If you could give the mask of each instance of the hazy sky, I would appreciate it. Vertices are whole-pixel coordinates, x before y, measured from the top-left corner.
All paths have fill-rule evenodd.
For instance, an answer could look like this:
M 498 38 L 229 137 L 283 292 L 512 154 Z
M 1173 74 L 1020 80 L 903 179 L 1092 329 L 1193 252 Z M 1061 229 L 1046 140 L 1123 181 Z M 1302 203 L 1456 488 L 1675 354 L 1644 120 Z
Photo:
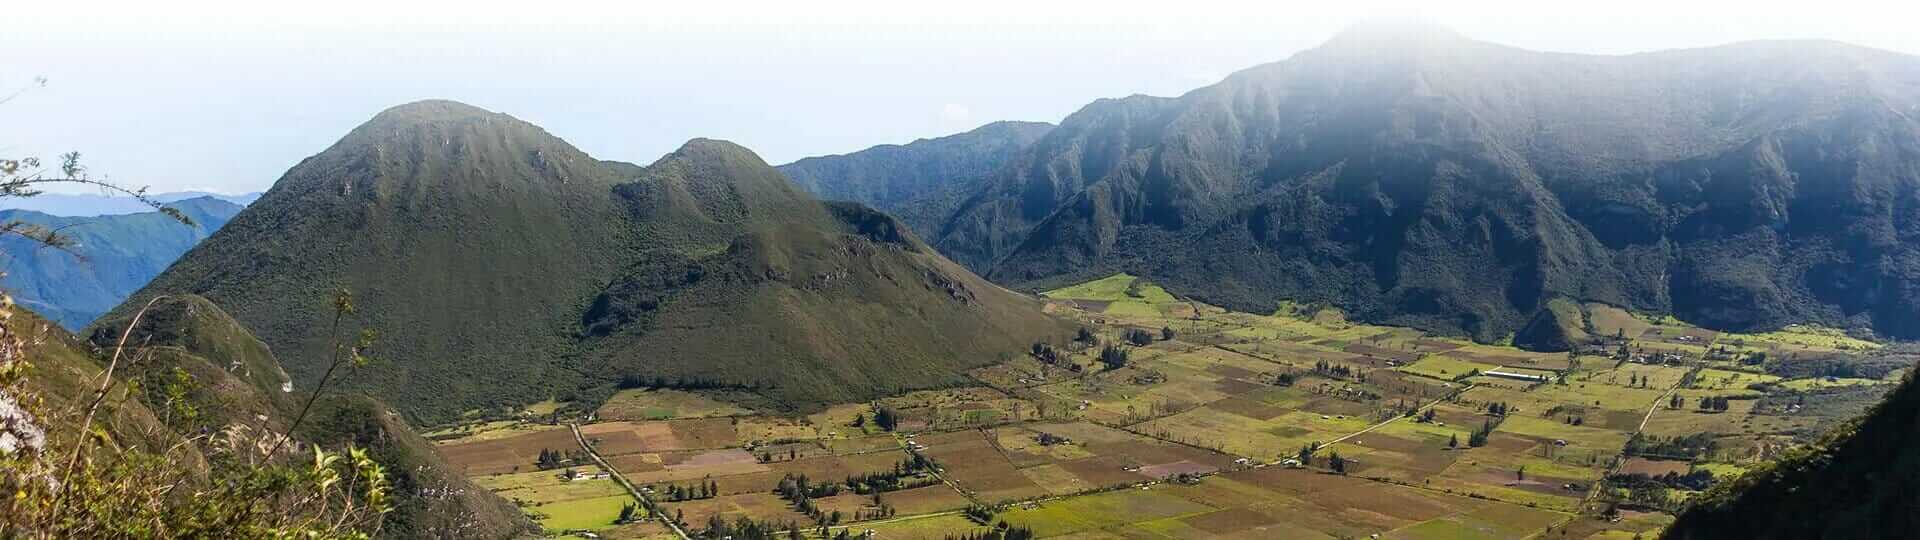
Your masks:
M 229 192 L 264 190 L 287 169 L 386 107 L 427 97 L 458 100 L 532 121 L 599 158 L 647 163 L 692 137 L 724 138 L 744 144 L 772 163 L 957 132 L 1000 119 L 1057 121 L 1093 99 L 1134 94 L 1174 95 L 1215 82 L 1226 74 L 1312 47 L 1355 21 L 1386 16 L 1427 18 L 1479 39 L 1539 50 L 1612 54 L 1713 45 L 1749 39 L 1822 38 L 1920 54 L 1913 10 L 1885 2 L 1618 1 L 1600 2 L 1259 2 L 1157 1 L 738 2 L 711 0 L 664 2 L 466 1 L 148 2 L 32 1 L 9 3 L 0 36 L 0 88 L 9 93 L 42 75 L 50 82 L 0 107 L 0 156 L 81 151 L 97 175 L 162 191 L 196 189 Z

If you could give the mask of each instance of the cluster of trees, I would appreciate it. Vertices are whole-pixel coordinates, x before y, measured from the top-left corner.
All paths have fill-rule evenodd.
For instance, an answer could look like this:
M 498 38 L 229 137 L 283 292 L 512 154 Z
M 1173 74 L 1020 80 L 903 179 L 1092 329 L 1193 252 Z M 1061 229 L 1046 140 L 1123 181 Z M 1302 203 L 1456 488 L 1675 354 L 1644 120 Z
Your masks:
M 613 524 L 625 524 L 634 522 L 644 520 L 645 516 L 640 513 L 641 508 L 638 504 L 629 502 L 623 505 L 619 514 Z
M 1031 540 L 1037 537 L 1032 529 L 1024 526 L 1013 526 L 1004 521 L 1000 521 L 993 529 L 987 531 L 973 532 L 958 536 L 950 535 L 942 537 L 946 540 Z
M 1137 346 L 1143 346 L 1150 345 L 1154 340 L 1153 334 L 1144 329 L 1134 328 L 1128 328 L 1123 333 L 1123 339 L 1130 344 Z
M 1486 410 L 1490 415 L 1506 417 L 1512 410 L 1509 404 L 1502 402 L 1492 402 L 1487 405 Z
M 790 502 L 796 510 L 815 520 L 816 524 L 823 526 L 837 525 L 845 518 L 844 514 L 837 510 L 827 512 L 816 506 L 812 499 L 838 495 L 842 489 L 842 485 L 830 483 L 813 484 L 805 474 L 798 475 L 788 474 L 781 479 L 775 491 L 780 496 Z
M 990 506 L 978 504 L 972 504 L 964 512 L 965 516 L 979 523 L 984 524 L 992 523 L 994 515 L 997 513 L 996 509 Z
M 1699 410 L 1704 411 L 1726 412 L 1729 408 L 1729 398 L 1725 396 L 1717 396 L 1713 397 L 1706 397 L 1699 400 L 1698 405 Z
M 1324 360 L 1320 360 L 1315 363 L 1314 372 L 1320 375 L 1335 378 L 1352 378 L 1354 372 L 1350 367 L 1342 365 L 1334 365 Z
M 1608 475 L 1607 480 L 1614 485 L 1629 488 L 1651 483 L 1657 484 L 1670 488 L 1697 491 L 1703 491 L 1715 484 L 1718 480 L 1710 470 L 1696 468 L 1686 473 L 1669 472 L 1658 475 L 1649 475 L 1644 473 L 1618 474 Z
M 1302 446 L 1296 454 L 1295 459 L 1304 467 L 1312 465 L 1312 460 L 1314 453 L 1323 445 L 1318 440 L 1309 444 Z
M 1296 382 L 1297 378 L 1293 373 L 1279 373 L 1274 376 L 1272 383 L 1277 386 L 1291 386 Z
M 777 459 L 777 455 L 770 451 L 762 451 L 756 456 L 759 462 L 765 463 L 769 463 L 773 462 Z M 785 461 L 792 461 L 797 459 L 797 450 L 790 447 L 786 454 Z M 852 426 L 857 427 L 864 425 L 865 421 L 864 415 L 860 415 L 856 419 Z
M 777 540 L 784 538 L 791 540 L 799 540 L 803 537 L 797 524 L 789 522 L 784 524 L 756 521 L 746 517 L 740 517 L 731 522 L 717 514 L 709 518 L 706 528 L 694 536 L 698 538 L 713 540 L 727 539 L 738 540 Z M 843 529 L 839 538 L 844 539 L 850 538 Z M 821 538 L 828 538 L 824 528 L 820 532 Z
M 1698 433 L 1690 435 L 1670 437 L 1651 436 L 1642 434 L 1634 434 L 1626 443 L 1624 451 L 1627 456 L 1653 456 L 1689 459 L 1711 454 L 1718 446 L 1713 433 Z
M 1038 359 L 1046 363 L 1052 364 L 1058 362 L 1064 355 L 1050 344 L 1043 342 L 1036 342 L 1031 346 L 1030 353 Z M 1087 332 L 1083 327 L 1082 332 Z
M 1107 370 L 1112 370 L 1125 367 L 1130 362 L 1128 349 L 1112 345 L 1108 345 L 1102 349 L 1098 359 L 1105 365 Z
M 1334 473 L 1343 475 L 1346 474 L 1348 461 L 1337 452 L 1332 452 L 1328 459 L 1328 466 Z
M 1032 344 L 1031 354 L 1038 360 L 1046 364 L 1064 368 L 1074 372 L 1079 372 L 1083 369 L 1079 364 L 1068 361 L 1067 354 L 1042 341 Z M 1099 341 L 1090 332 L 1083 328 L 1084 341 L 1090 345 Z
M 1646 377 L 1630 373 L 1630 380 L 1628 387 L 1647 388 L 1651 377 Z
M 539 453 L 535 463 L 539 470 L 550 470 L 564 467 L 574 463 L 578 463 L 588 459 L 584 452 L 577 450 L 567 450 L 563 451 L 543 448 Z
M 718 496 L 720 491 L 717 485 L 710 476 L 690 487 L 675 485 L 670 485 L 666 491 L 670 501 L 681 501 L 707 499 Z
M 1432 407 L 1419 414 L 1415 420 L 1418 423 L 1433 423 L 1436 419 L 1436 411 Z M 1412 410 L 1418 410 L 1417 409 L 1410 409 L 1408 413 L 1409 415 L 1413 414 Z
M 1494 419 L 1489 418 L 1484 421 L 1482 426 L 1471 433 L 1468 442 L 1468 446 L 1476 448 L 1481 447 L 1486 445 L 1491 434 L 1496 428 L 1498 424 L 1494 422 Z
M 622 375 L 616 384 L 619 389 L 637 389 L 641 388 L 656 389 L 698 390 L 735 389 L 755 389 L 752 385 L 743 384 L 696 376 L 677 377 L 669 378 L 657 375 L 649 376 L 638 374 L 630 373 Z
M 930 477 L 917 480 L 911 480 L 915 475 L 933 469 L 933 461 L 916 453 L 909 458 L 895 464 L 891 471 L 887 471 L 848 476 L 844 484 L 856 494 L 875 494 L 919 487 L 939 483 L 939 479 Z
M 900 417 L 898 412 L 890 407 L 882 406 L 876 406 L 875 409 L 874 421 L 875 425 L 883 430 L 891 432 L 895 430 L 898 426 L 898 422 Z

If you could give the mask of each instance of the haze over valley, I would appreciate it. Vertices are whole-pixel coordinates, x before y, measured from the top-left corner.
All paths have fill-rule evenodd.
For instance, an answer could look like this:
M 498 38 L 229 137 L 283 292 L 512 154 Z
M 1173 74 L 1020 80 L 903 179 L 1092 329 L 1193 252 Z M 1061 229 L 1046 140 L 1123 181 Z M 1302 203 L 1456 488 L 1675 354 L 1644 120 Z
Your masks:
M 338 133 L 262 132 L 278 148 L 205 168 L 206 178 L 123 182 L 122 159 L 0 146 L 0 290 L 0 488 L 4 537 L 627 538 L 1894 538 L 1920 525 L 1920 460 L 1913 441 L 1920 331 L 1920 55 L 1827 39 L 1757 40 L 1649 51 L 1550 52 L 1493 42 L 1430 20 L 1394 18 L 1327 27 L 1325 40 L 1184 82 L 1169 95 L 1088 95 L 1059 118 L 984 118 L 956 104 L 927 136 L 822 152 L 805 125 L 741 129 L 733 113 L 713 113 L 716 127 L 774 143 L 777 165 L 742 140 L 682 136 L 662 155 L 587 152 L 563 129 L 440 92 L 339 120 L 340 102 L 305 105 Z M 649 145 L 701 119 L 684 111 L 630 121 L 730 59 L 711 50 L 712 65 L 659 76 L 659 95 L 633 90 L 631 111 L 588 99 L 560 118 L 598 148 L 632 149 L 614 131 Z M 996 103 L 1061 104 L 1038 77 L 950 89 Z M 288 151 L 269 186 L 220 179 Z M 1 112 L 65 90 L 50 77 L 0 100 Z M 525 93 L 593 84 L 524 72 Z M 783 93 L 772 86 L 712 90 L 719 101 Z M 787 79 L 804 96 L 831 73 Z M 837 125 L 818 138 L 854 140 Z

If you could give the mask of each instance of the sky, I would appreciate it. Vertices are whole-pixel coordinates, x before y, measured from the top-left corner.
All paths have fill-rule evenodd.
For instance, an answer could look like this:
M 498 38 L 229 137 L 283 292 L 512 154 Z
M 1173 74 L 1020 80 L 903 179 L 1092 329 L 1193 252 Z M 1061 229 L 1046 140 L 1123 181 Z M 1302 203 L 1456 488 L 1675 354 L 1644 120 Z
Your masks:
M 321 2 L 197 1 L 125 2 L 67 0 L 9 5 L 0 33 L 0 97 L 27 90 L 0 106 L 0 157 L 81 152 L 94 176 L 158 191 L 197 190 L 231 193 L 265 190 L 287 169 L 387 107 L 427 98 L 451 99 L 510 114 L 543 127 L 598 158 L 648 163 L 693 137 L 725 138 L 752 148 L 771 164 L 960 132 L 998 119 L 1057 122 L 1093 99 L 1141 94 L 1172 96 L 1216 82 L 1230 73 L 1311 48 L 1355 22 L 1382 18 L 1417 19 L 1441 24 L 1473 38 L 1537 50 L 1607 54 L 1708 46 L 1753 39 L 1829 39 L 1920 55 L 1920 35 L 1909 27 L 1916 10 L 1885 2 L 1658 1 L 1560 2 L 1455 1 L 1223 2 L 1192 0 L 865 2 L 628 1 L 622 2 L 337 0 Z

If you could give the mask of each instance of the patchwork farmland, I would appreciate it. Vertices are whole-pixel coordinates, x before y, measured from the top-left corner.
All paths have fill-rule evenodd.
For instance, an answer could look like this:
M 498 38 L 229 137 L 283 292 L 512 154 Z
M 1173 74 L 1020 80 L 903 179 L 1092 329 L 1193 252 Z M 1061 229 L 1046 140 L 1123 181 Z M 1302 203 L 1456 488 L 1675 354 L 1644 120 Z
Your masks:
M 1124 274 L 1045 293 L 1052 313 L 1080 321 L 1085 331 L 1033 346 L 1032 354 L 969 372 L 975 386 L 920 391 L 795 415 L 764 413 L 728 395 L 669 389 L 624 389 L 604 401 L 524 413 L 520 418 L 470 422 L 436 434 L 450 463 L 540 520 L 550 533 L 645 538 L 753 526 L 806 537 L 947 538 L 1002 527 L 1029 529 L 1038 537 L 1305 538 L 1625 538 L 1658 532 L 1688 497 L 1813 439 L 1871 403 L 1897 379 L 1898 373 L 1848 372 L 1849 376 L 1807 375 L 1790 359 L 1815 354 L 1855 359 L 1877 345 L 1807 327 L 1766 335 L 1721 334 L 1600 305 L 1575 306 L 1591 339 L 1572 353 L 1541 353 L 1347 321 L 1337 310 L 1286 305 L 1272 314 L 1237 313 L 1174 297 L 1158 287 Z

